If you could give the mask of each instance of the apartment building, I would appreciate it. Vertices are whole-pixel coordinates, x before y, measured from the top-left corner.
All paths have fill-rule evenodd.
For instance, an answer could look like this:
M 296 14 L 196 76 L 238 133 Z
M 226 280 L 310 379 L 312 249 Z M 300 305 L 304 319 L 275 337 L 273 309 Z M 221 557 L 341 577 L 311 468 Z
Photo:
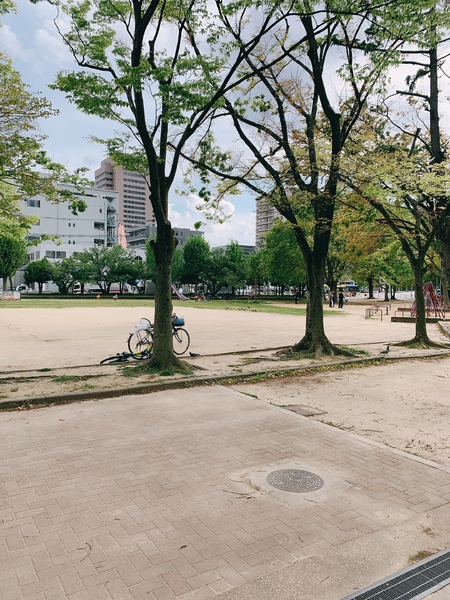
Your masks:
M 118 223 L 123 225 L 126 231 L 133 228 L 148 225 L 155 225 L 156 222 L 151 205 L 150 198 L 150 192 L 147 178 L 136 172 L 130 171 L 121 166 L 115 164 L 111 159 L 107 158 L 102 161 L 100 166 L 95 172 L 95 187 L 104 190 L 113 190 L 117 192 L 119 197 L 118 208 Z
M 270 205 L 265 198 L 260 197 L 256 199 L 256 249 L 259 249 L 264 235 L 269 231 L 273 224 L 275 219 L 282 218 L 281 216 L 274 206 Z

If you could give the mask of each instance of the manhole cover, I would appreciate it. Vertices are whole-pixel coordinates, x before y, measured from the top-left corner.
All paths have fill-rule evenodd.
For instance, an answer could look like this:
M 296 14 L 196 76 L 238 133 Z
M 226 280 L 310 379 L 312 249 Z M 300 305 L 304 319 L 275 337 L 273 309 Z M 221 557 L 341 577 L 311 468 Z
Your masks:
M 267 475 L 266 480 L 269 485 L 283 491 L 298 493 L 312 492 L 322 488 L 324 484 L 322 478 L 315 474 L 304 470 L 288 469 L 284 469 L 280 470 L 274 471 Z

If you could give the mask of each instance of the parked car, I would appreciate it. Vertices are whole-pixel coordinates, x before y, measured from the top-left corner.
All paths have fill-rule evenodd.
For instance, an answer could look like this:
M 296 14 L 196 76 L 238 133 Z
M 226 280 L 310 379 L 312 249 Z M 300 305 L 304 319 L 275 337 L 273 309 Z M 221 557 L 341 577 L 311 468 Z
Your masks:
M 32 291 L 31 288 L 27 288 L 29 287 L 25 284 L 21 284 L 17 286 L 16 286 L 15 290 L 18 291 L 24 292 L 28 292 Z

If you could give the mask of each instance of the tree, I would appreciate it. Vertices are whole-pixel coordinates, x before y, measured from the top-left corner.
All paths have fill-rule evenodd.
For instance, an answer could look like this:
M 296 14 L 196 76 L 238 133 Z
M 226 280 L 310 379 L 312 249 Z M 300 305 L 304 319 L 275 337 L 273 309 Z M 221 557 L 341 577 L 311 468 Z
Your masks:
M 297 243 L 293 229 L 289 223 L 278 221 L 274 225 L 265 235 L 263 245 L 261 251 L 261 257 L 262 267 L 265 279 L 273 285 L 278 285 L 282 289 L 287 285 L 301 288 L 306 279 L 306 271 L 303 256 Z
M 209 294 L 213 297 L 217 296 L 220 290 L 227 285 L 227 264 L 225 250 L 222 248 L 215 248 L 211 250 L 205 273 L 205 282 Z
M 113 282 L 119 283 L 120 287 L 120 293 L 123 293 L 125 284 L 135 285 L 136 280 L 138 279 L 141 272 L 141 261 L 137 260 L 134 251 L 125 249 L 120 246 L 116 246 L 110 249 L 120 248 L 120 251 L 115 251 L 113 259 L 114 266 L 109 275 Z
M 243 250 L 237 241 L 231 241 L 227 246 L 225 250 L 225 269 L 224 276 L 227 287 L 231 287 L 232 294 L 234 295 L 237 289 L 246 286 L 247 268 L 245 255 Z
M 284 29 L 280 25 L 266 49 L 246 55 L 246 68 L 254 75 L 247 87 L 242 86 L 240 97 L 227 93 L 224 106 L 217 109 L 215 119 L 220 115 L 232 122 L 243 145 L 234 153 L 225 154 L 211 136 L 204 138 L 197 154 L 190 157 L 206 186 L 210 183 L 211 174 L 219 179 L 218 197 L 242 184 L 270 202 L 292 226 L 306 266 L 309 297 L 305 335 L 293 348 L 297 351 L 305 351 L 316 355 L 348 353 L 330 342 L 325 334 L 322 299 L 326 260 L 329 247 L 336 204 L 341 190 L 339 183 L 342 156 L 351 137 L 359 126 L 361 114 L 371 97 L 383 89 L 384 76 L 404 38 L 382 39 L 372 54 L 362 45 L 371 43 L 371 27 L 375 16 L 386 28 L 400 20 L 404 32 L 417 29 L 417 6 L 406 0 L 381 3 L 353 2 L 301 3 L 300 10 L 285 11 Z M 248 21 L 237 22 L 224 13 L 223 24 L 240 45 L 244 45 L 248 29 Z M 340 78 L 341 89 L 337 89 L 339 79 L 329 77 L 332 71 Z
M 157 226 L 157 238 L 151 243 L 156 263 L 156 283 L 153 357 L 150 364 L 163 369 L 184 366 L 173 353 L 172 332 L 171 269 L 176 242 L 168 215 L 169 193 L 175 178 L 184 149 L 201 129 L 211 111 L 220 105 L 223 94 L 250 76 L 239 68 L 244 58 L 283 15 L 277 12 L 277 6 L 269 7 L 254 37 L 243 45 L 235 45 L 216 21 L 206 0 L 181 0 L 176 3 L 161 3 L 156 0 L 113 3 L 108 0 L 86 0 L 67 3 L 51 0 L 69 18 L 70 26 L 59 29 L 62 38 L 72 53 L 77 65 L 76 71 L 60 73 L 55 84 L 85 113 L 113 120 L 130 133 L 107 141 L 108 154 L 118 163 L 149 177 L 151 200 Z M 241 7 L 230 5 L 227 9 L 237 12 Z M 244 19 L 246 6 L 241 11 Z
M 113 282 L 125 282 L 132 278 L 136 278 L 136 270 L 134 260 L 134 253 L 133 253 L 119 245 L 111 247 L 101 246 L 96 246 L 86 252 L 85 258 L 89 261 L 90 269 L 90 280 L 96 282 L 103 293 L 108 293 Z
M 204 283 L 206 278 L 206 274 L 209 264 L 211 249 L 209 244 L 203 237 L 197 236 L 193 236 L 188 239 L 184 245 L 183 252 L 182 282 L 195 285 L 196 292 L 199 283 Z
M 392 122 L 400 131 L 408 132 L 412 145 L 418 140 L 427 149 L 431 164 L 440 164 L 447 159 L 447 142 L 442 135 L 440 123 L 440 97 L 439 80 L 441 75 L 448 76 L 444 69 L 448 53 L 447 44 L 449 40 L 450 14 L 448 2 L 434 1 L 421 13 L 423 25 L 412 46 L 402 49 L 403 65 L 411 66 L 416 70 L 406 78 L 407 89 L 396 90 L 396 94 L 406 98 L 410 109 L 408 119 L 396 119 Z M 440 245 L 442 272 L 441 290 L 444 303 L 449 304 L 450 268 L 450 217 L 445 217 L 437 234 Z M 446 205 L 449 201 L 447 190 L 440 200 L 440 204 Z
M 430 346 L 435 345 L 428 336 L 426 326 L 426 313 L 423 287 L 427 255 L 443 224 L 450 215 L 450 202 L 445 203 L 441 200 L 446 197 L 449 184 L 448 165 L 443 162 L 430 164 L 426 148 L 419 144 L 412 148 L 408 143 L 408 138 L 405 134 L 389 135 L 386 122 L 377 122 L 372 131 L 373 135 L 369 143 L 367 136 L 359 146 L 359 151 L 352 156 L 353 169 L 346 174 L 345 181 L 377 210 L 396 236 L 408 260 L 414 275 L 414 284 L 416 307 L 415 337 L 404 344 L 409 345 Z M 370 147 L 370 166 L 368 152 L 362 149 Z
M 173 258 L 172 269 L 172 281 L 178 283 L 182 283 L 183 271 L 183 248 L 176 247 Z
M 84 292 L 84 288 L 85 284 L 95 282 L 93 266 L 92 267 L 91 256 L 89 250 L 85 250 L 82 252 L 77 253 L 71 256 L 74 260 L 74 268 L 73 275 L 74 283 L 79 283 L 81 287 L 81 294 L 85 293 Z
M 52 265 L 47 258 L 43 258 L 43 259 L 29 263 L 26 268 L 24 274 L 24 278 L 27 285 L 31 285 L 33 283 L 37 283 L 38 285 L 39 294 L 43 294 L 42 293 L 43 284 L 47 282 L 52 280 Z
M 42 150 L 43 135 L 38 133 L 36 122 L 39 118 L 44 118 L 57 114 L 46 99 L 29 91 L 28 87 L 22 81 L 19 73 L 14 69 L 11 60 L 0 51 L 0 220 L 12 222 L 25 228 L 29 228 L 30 221 L 21 214 L 19 200 L 41 193 L 53 201 L 70 200 L 74 213 L 84 211 L 86 204 L 69 191 L 60 189 L 56 184 L 64 182 L 71 182 L 79 185 L 87 182 L 82 176 L 84 169 L 81 169 L 71 177 L 63 166 L 50 160 Z
M 255 297 L 259 292 L 260 287 L 265 280 L 264 261 L 263 249 L 259 249 L 249 255 L 247 261 L 247 285 L 253 286 Z
M 12 277 L 20 267 L 27 263 L 27 248 L 24 240 L 16 236 L 11 233 L 0 229 L 0 276 L 3 280 L 3 290 L 7 290 L 8 279 Z
M 60 294 L 67 294 L 71 286 L 77 281 L 76 277 L 77 273 L 76 269 L 77 263 L 76 259 L 73 257 L 67 257 L 52 263 L 51 262 L 52 274 L 51 280 L 58 286 Z

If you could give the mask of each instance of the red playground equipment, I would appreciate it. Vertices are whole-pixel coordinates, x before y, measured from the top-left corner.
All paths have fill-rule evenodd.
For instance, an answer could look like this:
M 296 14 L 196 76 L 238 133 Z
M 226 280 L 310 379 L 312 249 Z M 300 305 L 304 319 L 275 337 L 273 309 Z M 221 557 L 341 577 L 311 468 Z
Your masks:
M 425 302 L 425 307 L 427 316 L 431 316 L 433 313 L 436 318 L 437 317 L 444 319 L 445 318 L 445 314 L 442 306 L 432 282 L 428 282 L 423 285 L 423 291 Z M 415 300 L 411 308 L 411 316 L 416 316 L 416 302 Z

